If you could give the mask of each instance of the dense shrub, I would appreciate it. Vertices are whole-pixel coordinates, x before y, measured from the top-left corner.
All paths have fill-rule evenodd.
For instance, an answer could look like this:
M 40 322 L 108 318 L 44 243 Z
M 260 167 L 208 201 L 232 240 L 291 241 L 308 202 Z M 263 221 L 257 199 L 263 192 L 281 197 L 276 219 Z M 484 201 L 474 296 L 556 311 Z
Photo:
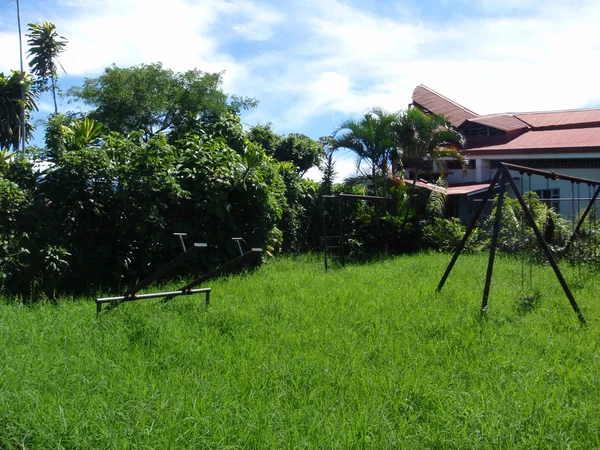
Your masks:
M 510 198 L 505 194 L 502 211 L 500 232 L 498 238 L 498 249 L 504 253 L 512 254 L 525 252 L 542 258 L 542 250 L 533 231 L 517 199 Z M 537 226 L 546 241 L 558 256 L 564 248 L 570 235 L 567 221 L 538 198 L 537 193 L 526 193 L 525 199 Z M 493 232 L 493 227 L 499 196 L 497 195 L 493 201 L 492 213 L 484 219 L 481 228 L 480 240 L 482 245 L 489 246 Z
M 458 218 L 448 218 L 434 217 L 432 221 L 423 227 L 423 238 L 424 242 L 427 247 L 441 251 L 448 252 L 454 251 L 454 250 L 461 240 L 465 232 L 465 227 Z
M 125 136 L 115 133 L 107 134 L 98 144 L 85 147 L 71 145 L 59 136 L 53 136 L 54 147 L 40 153 L 46 170 L 36 175 L 31 164 L 12 162 L 0 175 L 0 269 L 3 287 L 10 292 L 26 295 L 35 292 L 53 293 L 64 291 L 88 292 L 95 287 L 118 287 L 143 277 L 179 253 L 173 232 L 187 232 L 190 242 L 207 242 L 210 248 L 187 266 L 186 270 L 203 271 L 232 258 L 238 251 L 231 237 L 243 237 L 246 247 L 261 247 L 272 252 L 283 243 L 277 227 L 285 205 L 285 184 L 278 169 L 278 164 L 258 146 L 248 145 L 244 157 L 229 147 L 223 137 L 190 136 L 184 141 L 172 145 L 159 133 L 146 140 L 139 132 Z
M 301 178 L 295 166 L 291 162 L 285 161 L 279 164 L 279 171 L 285 185 L 285 202 L 279 227 L 282 231 L 283 241 L 282 250 L 287 253 L 305 252 L 319 249 L 322 232 L 321 221 L 322 206 L 318 186 L 315 182 Z

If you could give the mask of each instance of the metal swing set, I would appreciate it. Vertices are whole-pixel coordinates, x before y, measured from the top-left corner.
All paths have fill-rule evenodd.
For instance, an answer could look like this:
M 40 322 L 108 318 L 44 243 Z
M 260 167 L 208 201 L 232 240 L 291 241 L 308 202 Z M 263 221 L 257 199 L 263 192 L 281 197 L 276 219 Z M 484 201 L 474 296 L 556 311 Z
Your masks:
M 577 184 L 579 190 L 579 184 L 587 184 L 590 194 L 592 189 L 596 191 L 589 199 L 588 205 L 575 225 L 576 210 L 572 209 L 574 227 L 566 246 L 565 252 L 569 250 L 578 236 L 586 218 L 592 210 L 595 202 L 600 193 L 600 181 L 582 178 L 506 163 L 500 163 L 500 166 L 484 194 L 481 202 L 470 222 L 462 239 L 458 246 L 437 287 L 438 293 L 442 289 L 460 254 L 463 250 L 483 211 L 495 188 L 499 186 L 499 194 L 495 213 L 490 251 L 481 308 L 483 314 L 487 309 L 495 256 L 501 223 L 503 202 L 507 184 L 511 187 L 526 218 L 535 235 L 539 245 L 542 249 L 575 313 L 582 324 L 587 322 L 560 270 L 554 257 L 543 235 L 537 226 L 530 210 L 510 171 L 515 171 L 522 175 L 539 175 L 544 177 L 548 180 L 565 180 L 571 182 L 572 204 L 574 209 L 574 185 Z

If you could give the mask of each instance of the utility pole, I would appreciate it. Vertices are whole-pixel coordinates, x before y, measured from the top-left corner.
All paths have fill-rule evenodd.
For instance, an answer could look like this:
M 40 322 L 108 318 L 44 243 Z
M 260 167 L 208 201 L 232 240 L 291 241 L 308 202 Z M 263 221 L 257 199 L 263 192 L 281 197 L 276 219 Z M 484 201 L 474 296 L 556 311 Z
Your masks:
M 21 146 L 21 150 L 24 155 L 25 151 L 26 125 L 25 120 L 25 105 L 26 101 L 25 96 L 25 76 L 23 64 L 22 37 L 21 29 L 20 10 L 20 1 L 16 0 L 17 8 L 18 29 L 19 37 L 19 54 L 20 58 L 21 92 L 21 101 L 22 99 L 20 117 L 19 138 Z

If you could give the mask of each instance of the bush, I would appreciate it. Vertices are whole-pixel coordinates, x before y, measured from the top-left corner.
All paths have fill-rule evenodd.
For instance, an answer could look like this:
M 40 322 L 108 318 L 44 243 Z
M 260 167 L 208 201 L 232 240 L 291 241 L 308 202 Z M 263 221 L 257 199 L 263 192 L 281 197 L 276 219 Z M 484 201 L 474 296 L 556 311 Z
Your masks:
M 276 227 L 285 205 L 285 184 L 278 170 L 278 163 L 257 146 L 249 146 L 243 157 L 228 146 L 223 137 L 191 136 L 173 146 L 160 133 L 145 141 L 139 132 L 124 136 L 114 133 L 104 136 L 98 144 L 83 147 L 64 144 L 55 125 L 53 141 L 58 146 L 39 153 L 48 169 L 37 178 L 30 165 L 11 163 L 0 175 L 0 269 L 4 287 L 10 292 L 25 296 L 41 292 L 50 296 L 63 292 L 88 293 L 98 288 L 117 289 L 149 274 L 180 252 L 172 233 L 186 231 L 190 242 L 207 242 L 210 248 L 178 273 L 201 273 L 235 257 L 238 251 L 231 237 L 243 237 L 248 247 L 259 247 L 276 252 L 282 238 Z M 8 179 L 9 173 L 12 178 L 19 178 L 19 183 Z
M 457 246 L 460 242 L 465 232 L 465 227 L 458 218 L 451 218 L 447 219 L 443 218 L 435 217 L 432 222 L 424 226 L 423 231 L 423 239 L 426 246 L 433 249 L 446 252 L 450 251 L 454 251 Z

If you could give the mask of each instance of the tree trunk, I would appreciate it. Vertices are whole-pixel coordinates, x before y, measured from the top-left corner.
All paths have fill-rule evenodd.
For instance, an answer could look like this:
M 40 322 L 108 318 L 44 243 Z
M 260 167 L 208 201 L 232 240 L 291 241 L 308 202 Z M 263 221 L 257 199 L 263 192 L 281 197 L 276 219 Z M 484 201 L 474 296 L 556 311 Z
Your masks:
M 51 83 L 53 99 L 54 103 L 55 113 L 56 116 L 58 113 L 57 103 L 56 96 L 56 84 L 55 77 L 53 76 L 51 76 Z

